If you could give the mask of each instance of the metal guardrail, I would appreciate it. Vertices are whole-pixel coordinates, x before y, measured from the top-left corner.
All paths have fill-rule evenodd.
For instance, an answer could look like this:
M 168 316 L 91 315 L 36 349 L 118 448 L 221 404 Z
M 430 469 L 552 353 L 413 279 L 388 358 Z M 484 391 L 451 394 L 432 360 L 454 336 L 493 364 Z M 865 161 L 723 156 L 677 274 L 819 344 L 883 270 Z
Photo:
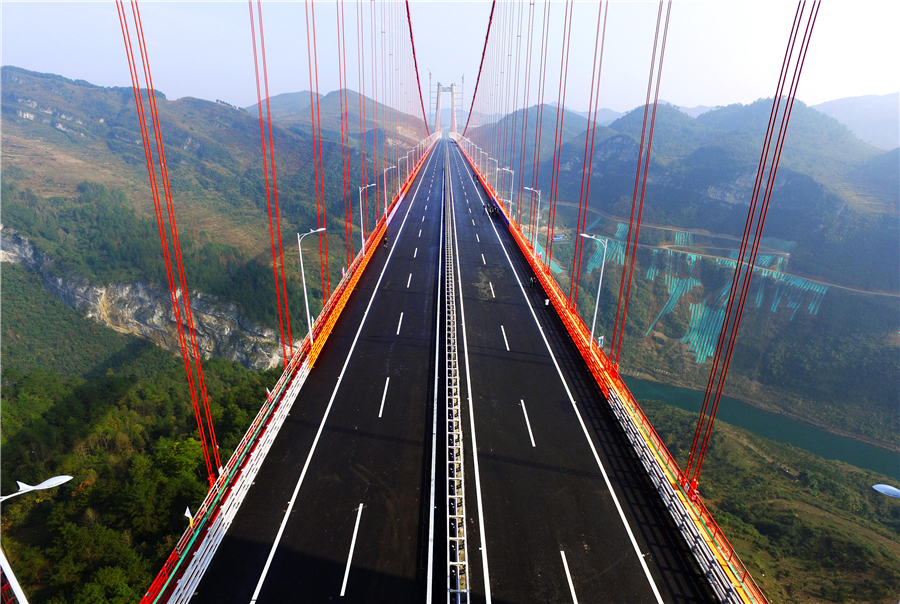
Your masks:
M 281 425 L 369 261 L 376 250 L 396 207 L 404 197 L 439 137 L 437 133 L 426 138 L 428 148 L 396 196 L 392 200 L 387 214 L 380 219 L 346 273 L 327 301 L 313 325 L 314 343 L 310 347 L 309 334 L 305 337 L 229 460 L 194 516 L 193 526 L 186 530 L 141 600 L 141 604 L 189 600 L 237 511 Z
M 700 498 L 689 496 L 683 487 L 685 480 L 683 472 L 649 421 L 620 376 L 617 369 L 603 352 L 592 345 L 589 330 L 542 261 L 501 202 L 486 178 L 482 174 L 460 144 L 460 149 L 492 201 L 499 209 L 517 244 L 525 256 L 588 367 L 607 399 L 641 461 L 716 594 L 725 603 L 767 604 L 766 598 Z
M 447 453 L 446 464 L 447 511 L 447 598 L 448 604 L 462 604 L 468 602 L 469 589 L 465 499 L 463 434 L 461 425 L 456 303 L 456 270 L 453 250 L 454 242 L 453 201 L 450 181 L 449 146 L 445 164 L 443 187 L 449 198 L 449 203 L 445 204 L 444 220 L 445 230 L 445 330 L 446 420 Z

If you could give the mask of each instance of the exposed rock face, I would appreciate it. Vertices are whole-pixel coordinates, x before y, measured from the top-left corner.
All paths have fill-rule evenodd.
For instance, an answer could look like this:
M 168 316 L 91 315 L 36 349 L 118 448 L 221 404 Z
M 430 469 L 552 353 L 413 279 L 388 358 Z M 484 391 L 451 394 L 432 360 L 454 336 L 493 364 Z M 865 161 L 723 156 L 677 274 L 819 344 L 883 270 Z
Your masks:
M 146 338 L 169 350 L 180 351 L 172 302 L 169 294 L 158 291 L 146 283 L 96 285 L 77 275 L 59 276 L 48 270 L 51 263 L 28 239 L 8 228 L 0 227 L 0 261 L 20 264 L 42 275 L 47 289 L 51 294 L 73 308 L 81 310 L 88 316 L 117 331 Z M 235 305 L 221 303 L 215 297 L 199 292 L 192 292 L 191 299 L 195 332 L 201 353 L 206 358 L 216 356 L 236 361 L 248 368 L 267 369 L 282 363 L 282 357 L 274 330 L 253 325 L 240 316 Z

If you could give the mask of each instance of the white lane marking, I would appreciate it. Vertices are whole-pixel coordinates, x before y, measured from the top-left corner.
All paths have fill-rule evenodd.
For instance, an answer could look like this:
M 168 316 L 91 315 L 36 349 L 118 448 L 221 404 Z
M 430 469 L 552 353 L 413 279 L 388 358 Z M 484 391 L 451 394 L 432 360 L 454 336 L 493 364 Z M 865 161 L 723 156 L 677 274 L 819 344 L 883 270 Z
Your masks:
M 429 519 L 429 543 L 427 569 L 426 596 L 426 604 L 432 604 L 433 592 L 434 543 L 436 484 L 436 450 L 438 425 L 437 420 L 438 415 L 439 373 L 439 356 L 440 346 L 435 346 L 435 361 L 432 440 L 431 479 Z M 442 317 L 440 310 L 441 298 L 442 276 L 441 269 L 444 256 L 438 252 L 438 269 L 436 273 L 436 279 L 438 284 L 436 298 L 436 320 L 435 335 L 436 341 L 440 334 L 440 328 Z M 443 250 L 443 239 L 444 229 L 441 227 L 438 250 Z M 444 216 L 444 193 L 442 189 L 441 210 L 441 216 Z
M 382 418 L 383 410 L 390 381 L 390 377 L 386 377 L 386 382 L 384 388 L 383 395 L 378 415 L 379 418 Z
M 472 439 L 472 451 L 476 488 L 476 499 L 479 522 L 479 538 L 481 546 L 484 591 L 486 604 L 492 604 L 489 574 L 487 549 L 480 477 L 480 470 L 475 429 L 474 411 L 468 351 L 464 304 L 462 287 L 461 264 L 458 240 L 457 228 L 453 228 L 456 263 L 459 280 L 460 313 L 462 328 L 463 344 L 466 373 L 468 406 Z M 450 184 L 451 209 L 455 226 L 456 225 L 455 206 L 453 202 L 452 183 L 451 179 Z
M 492 294 L 492 298 L 496 298 L 492 284 L 492 282 L 489 282 L 490 289 Z
M 483 265 L 487 265 L 486 264 L 485 258 L 483 253 L 482 252 L 481 257 L 482 257 Z
M 342 597 L 345 595 L 346 587 L 349 575 L 350 568 L 356 541 L 363 508 L 363 503 L 360 503 L 358 509 L 358 513 L 353 533 L 348 557 L 342 584 L 340 595 Z
M 469 213 L 471 214 L 471 208 L 468 208 Z
M 510 351 L 510 349 L 505 331 L 505 329 L 503 325 L 501 325 L 501 329 L 503 337 L 503 338 L 506 348 L 507 351 Z
M 424 210 L 427 211 L 428 207 L 426 204 Z
M 418 235 L 419 239 L 421 236 L 422 230 L 420 228 Z
M 423 223 L 425 218 L 425 217 L 423 214 L 422 221 Z
M 380 274 L 374 290 L 371 296 L 333 391 L 296 485 L 293 492 L 284 516 L 251 599 L 251 604 L 257 601 L 262 587 L 296 501 L 297 496 L 324 428 L 325 423 L 332 407 L 369 312 L 384 276 L 415 200 L 422 182 L 421 180 L 418 185 L 399 229 L 396 237 Z
M 416 258 L 417 254 L 418 248 L 415 248 L 414 254 L 414 258 Z
M 521 408 L 522 408 L 526 423 L 532 447 L 536 447 L 529 419 L 525 405 L 524 400 L 520 399 Z
M 409 288 L 411 280 L 411 278 L 412 274 L 410 273 L 409 275 L 407 284 L 406 288 Z
M 480 243 L 480 239 L 478 234 L 476 232 L 476 239 L 478 243 Z
M 584 434 L 610 494 L 642 568 L 658 603 L 663 604 L 663 601 L 629 524 L 610 480 L 588 431 L 586 425 L 574 399 L 536 314 L 526 293 L 523 284 L 494 223 L 490 221 L 496 237 L 502 248 L 522 293 L 526 301 L 566 392 L 573 407 Z M 481 194 L 476 185 L 476 192 L 482 200 Z M 470 179 L 474 185 L 474 181 L 470 174 Z
M 401 312 L 397 328 L 397 331 L 395 335 L 399 335 L 402 323 L 404 313 L 402 312 Z
M 475 226 L 475 222 L 473 218 L 472 221 L 473 226 Z
M 574 587 L 572 578 L 569 569 L 565 553 L 564 551 L 560 550 L 560 552 L 566 575 L 572 598 L 574 604 L 578 604 L 578 602 Z

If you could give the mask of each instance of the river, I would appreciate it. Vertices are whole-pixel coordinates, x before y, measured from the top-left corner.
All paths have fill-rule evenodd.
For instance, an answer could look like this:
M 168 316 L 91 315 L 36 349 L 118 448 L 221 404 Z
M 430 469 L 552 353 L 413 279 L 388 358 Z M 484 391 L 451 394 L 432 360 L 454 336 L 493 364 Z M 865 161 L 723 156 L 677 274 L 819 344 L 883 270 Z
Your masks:
M 847 437 L 840 436 L 803 422 L 781 415 L 762 410 L 736 399 L 723 396 L 716 418 L 778 442 L 787 443 L 827 459 L 836 459 L 860 468 L 880 473 L 895 479 L 900 479 L 900 454 L 883 448 Z M 702 406 L 703 392 L 630 377 L 623 378 L 636 399 L 658 400 L 688 411 L 699 413 Z

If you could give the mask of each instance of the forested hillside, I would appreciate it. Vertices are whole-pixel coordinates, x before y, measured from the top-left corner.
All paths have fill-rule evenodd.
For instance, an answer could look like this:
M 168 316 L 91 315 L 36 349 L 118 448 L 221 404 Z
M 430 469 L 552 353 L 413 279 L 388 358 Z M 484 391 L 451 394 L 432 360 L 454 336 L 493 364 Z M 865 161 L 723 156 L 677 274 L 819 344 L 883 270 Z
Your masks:
M 765 228 L 763 241 L 727 387 L 731 394 L 752 403 L 900 450 L 896 401 L 900 399 L 900 315 L 897 310 L 900 299 L 900 206 L 898 150 L 885 152 L 858 139 L 841 123 L 798 102 L 795 106 Z M 667 104 L 658 106 L 641 235 L 621 368 L 626 372 L 695 388 L 704 388 L 709 374 L 709 353 L 715 344 L 747 210 L 772 100 L 712 109 L 694 118 Z M 638 108 L 596 131 L 586 231 L 615 240 L 610 246 L 598 319 L 598 333 L 607 335 L 614 318 L 637 163 L 644 108 Z M 564 112 L 553 250 L 557 281 L 569 292 L 586 132 L 567 129 L 584 125 L 583 117 Z M 543 250 L 552 178 L 555 108 L 545 106 L 538 169 L 543 205 L 538 242 Z M 592 243 L 585 246 L 578 298 L 579 311 L 586 322 L 592 319 L 603 248 Z M 521 171 L 521 117 L 510 116 L 470 132 L 476 144 L 489 132 L 507 133 L 512 168 Z M 535 126 L 530 124 L 525 143 L 525 186 L 531 186 Z M 531 200 L 525 197 L 522 221 L 529 229 Z

